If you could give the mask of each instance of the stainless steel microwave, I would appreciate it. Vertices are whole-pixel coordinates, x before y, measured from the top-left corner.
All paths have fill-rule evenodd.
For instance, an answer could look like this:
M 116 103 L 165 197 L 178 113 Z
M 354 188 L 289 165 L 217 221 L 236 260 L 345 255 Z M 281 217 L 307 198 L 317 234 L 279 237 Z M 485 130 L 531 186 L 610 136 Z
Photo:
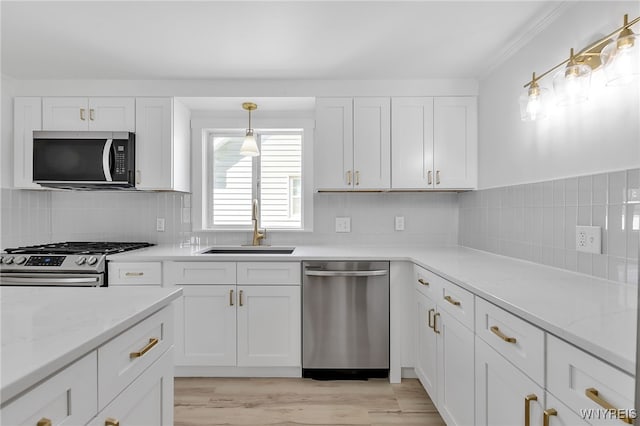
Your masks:
M 33 181 L 43 186 L 68 189 L 130 189 L 135 187 L 134 169 L 135 165 L 135 134 L 130 132 L 71 132 L 33 131 Z

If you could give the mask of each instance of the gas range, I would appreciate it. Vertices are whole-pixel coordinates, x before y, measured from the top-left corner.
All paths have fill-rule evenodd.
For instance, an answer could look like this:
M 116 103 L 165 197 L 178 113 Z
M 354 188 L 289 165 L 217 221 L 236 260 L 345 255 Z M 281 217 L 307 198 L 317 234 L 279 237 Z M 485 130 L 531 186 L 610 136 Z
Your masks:
M 148 247 L 154 245 L 146 242 L 64 242 L 4 249 L 0 257 L 0 285 L 61 286 L 89 286 L 94 287 L 106 285 L 106 255 Z

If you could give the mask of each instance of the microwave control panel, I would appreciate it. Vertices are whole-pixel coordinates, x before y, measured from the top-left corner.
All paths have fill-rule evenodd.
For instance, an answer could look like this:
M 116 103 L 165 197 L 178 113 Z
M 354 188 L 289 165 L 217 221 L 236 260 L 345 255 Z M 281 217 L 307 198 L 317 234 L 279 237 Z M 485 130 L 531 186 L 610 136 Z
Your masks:
M 115 161 L 114 168 L 114 173 L 113 180 L 127 180 L 127 156 L 126 141 L 114 141 L 113 145 Z

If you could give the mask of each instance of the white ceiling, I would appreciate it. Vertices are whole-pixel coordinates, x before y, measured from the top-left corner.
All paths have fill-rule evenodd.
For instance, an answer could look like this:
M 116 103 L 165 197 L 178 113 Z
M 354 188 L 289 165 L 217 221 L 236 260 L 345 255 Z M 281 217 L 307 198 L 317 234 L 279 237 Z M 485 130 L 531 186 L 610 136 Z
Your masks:
M 548 1 L 385 1 L 299 1 L 144 1 L 140 2 L 108 1 L 61 2 L 1 1 L 2 73 L 13 78 L 29 79 L 358 79 L 478 78 L 518 45 L 519 40 L 561 4 Z

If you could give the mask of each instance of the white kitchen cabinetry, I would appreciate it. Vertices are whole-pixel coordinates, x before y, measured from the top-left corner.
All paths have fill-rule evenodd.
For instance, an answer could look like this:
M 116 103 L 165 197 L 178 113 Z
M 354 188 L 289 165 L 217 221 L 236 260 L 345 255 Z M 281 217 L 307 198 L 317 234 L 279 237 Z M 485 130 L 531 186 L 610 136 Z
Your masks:
M 576 414 L 551 394 L 546 391 L 546 407 L 543 416 L 547 418 L 549 426 L 589 426 L 590 424 L 580 416 Z M 625 424 L 618 420 L 614 420 L 604 424 L 613 424 L 620 425 Z M 544 420 L 542 424 L 544 426 Z
M 316 160 L 315 187 L 320 190 L 381 190 L 390 188 L 390 166 L 391 162 L 390 137 L 390 99 L 385 97 L 373 97 L 371 98 L 319 98 L 316 102 L 316 139 L 314 156 Z
M 109 286 L 127 285 L 144 286 L 162 286 L 162 267 L 161 262 L 110 262 L 108 264 L 108 276 Z
M 474 342 L 473 321 L 470 328 L 462 322 L 470 315 L 473 319 L 473 295 L 460 288 L 455 294 L 464 292 L 471 296 L 470 302 L 466 296 L 460 298 L 464 302 L 451 298 L 451 290 L 447 287 L 454 285 L 423 269 L 416 266 L 416 300 L 418 324 L 417 331 L 416 372 L 421 382 L 431 397 L 445 421 L 449 425 L 474 425 Z M 449 307 L 445 304 L 450 304 L 461 312 L 456 315 L 449 313 Z M 436 295 L 433 300 L 427 294 Z
M 190 188 L 189 170 L 190 166 L 190 112 L 182 103 L 173 98 L 136 98 L 136 122 L 135 126 L 136 138 L 136 188 L 143 190 L 169 190 L 189 192 Z
M 42 99 L 43 113 L 43 130 L 76 131 L 124 131 L 133 132 L 135 128 L 135 98 L 111 97 L 98 97 L 94 98 L 78 97 L 46 97 Z
M 16 97 L 14 100 L 14 121 L 13 125 L 14 147 L 14 187 L 25 189 L 41 189 L 41 186 L 33 182 L 33 131 L 37 131 L 42 130 L 42 99 L 39 97 Z
M 190 262 L 175 262 L 170 266 L 172 283 L 183 288 L 183 299 L 177 311 L 178 331 L 176 364 L 180 366 L 209 367 L 300 367 L 301 336 L 300 291 L 300 262 Z
M 474 189 L 477 185 L 477 106 L 475 97 L 409 97 L 409 98 L 392 98 L 392 173 L 391 184 L 392 189 L 432 189 L 439 190 L 462 189 Z

